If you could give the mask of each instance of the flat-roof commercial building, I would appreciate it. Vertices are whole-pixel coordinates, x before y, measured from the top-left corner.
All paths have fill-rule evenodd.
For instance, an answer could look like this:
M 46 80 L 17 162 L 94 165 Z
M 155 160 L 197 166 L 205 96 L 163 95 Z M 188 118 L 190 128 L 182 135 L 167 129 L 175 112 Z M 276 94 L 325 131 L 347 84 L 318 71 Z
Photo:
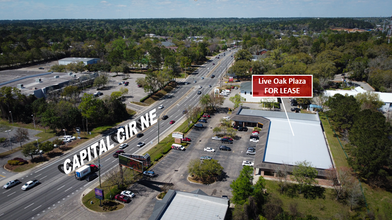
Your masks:
M 71 57 L 67 57 L 69 58 L 65 58 L 61 59 L 58 61 L 59 65 L 67 65 L 71 63 L 76 63 L 83 62 L 85 65 L 98 63 L 100 59 L 98 58 L 85 58 Z
M 259 137 L 259 141 L 256 145 L 256 152 L 254 166 L 256 175 L 272 175 L 277 167 L 285 164 L 289 165 L 290 169 L 293 169 L 297 162 L 301 162 L 306 161 L 311 163 L 319 172 L 319 177 L 325 177 L 325 170 L 333 167 L 333 162 L 318 114 L 309 114 L 287 113 L 289 120 L 287 118 L 285 112 L 268 111 L 244 109 L 239 109 L 232 118 L 236 125 L 242 126 L 255 127 L 254 124 L 262 128 Z
M 229 200 L 225 198 L 221 198 L 217 197 L 209 196 L 205 193 L 199 189 L 192 192 L 184 192 L 172 190 L 169 190 L 165 196 L 162 200 L 156 202 L 153 212 L 149 219 L 150 220 L 174 220 L 197 219 L 208 220 L 225 219 L 229 206 Z

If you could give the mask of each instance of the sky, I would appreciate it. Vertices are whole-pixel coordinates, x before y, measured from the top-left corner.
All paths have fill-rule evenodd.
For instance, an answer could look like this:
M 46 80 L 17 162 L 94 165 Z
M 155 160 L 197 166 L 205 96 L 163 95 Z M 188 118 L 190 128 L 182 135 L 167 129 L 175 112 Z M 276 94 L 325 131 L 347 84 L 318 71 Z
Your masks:
M 392 14 L 392 0 L 60 0 L 0 0 L 0 20 L 50 19 L 117 19 L 140 18 L 208 18 L 231 17 L 245 18 L 264 17 L 390 17 Z

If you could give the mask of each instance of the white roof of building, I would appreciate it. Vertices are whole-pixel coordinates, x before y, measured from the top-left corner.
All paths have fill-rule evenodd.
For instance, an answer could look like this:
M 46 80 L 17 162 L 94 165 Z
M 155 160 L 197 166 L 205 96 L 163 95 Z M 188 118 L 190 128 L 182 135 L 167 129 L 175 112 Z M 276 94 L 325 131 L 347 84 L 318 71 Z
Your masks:
M 321 126 L 319 121 L 295 119 L 290 119 L 293 132 L 291 130 L 289 123 L 287 119 L 279 118 L 266 117 L 271 121 L 269 134 L 268 136 L 264 161 L 265 162 L 294 165 L 298 162 L 306 161 L 311 163 L 313 167 L 321 169 L 329 169 L 332 165 L 331 158 L 326 143 Z
M 64 58 L 59 60 L 59 61 L 74 62 L 86 62 L 92 60 L 99 59 L 97 58 L 89 58 L 73 57 L 67 57 L 69 58 Z
M 358 94 L 359 93 L 364 93 L 368 91 L 366 90 L 365 90 L 360 87 L 356 87 L 355 89 L 351 90 L 327 90 L 323 93 L 327 96 L 333 96 L 336 94 L 346 95 L 350 96 L 350 95 L 354 96 Z M 380 100 L 385 103 L 392 103 L 392 93 L 378 92 L 373 92 L 379 94 Z

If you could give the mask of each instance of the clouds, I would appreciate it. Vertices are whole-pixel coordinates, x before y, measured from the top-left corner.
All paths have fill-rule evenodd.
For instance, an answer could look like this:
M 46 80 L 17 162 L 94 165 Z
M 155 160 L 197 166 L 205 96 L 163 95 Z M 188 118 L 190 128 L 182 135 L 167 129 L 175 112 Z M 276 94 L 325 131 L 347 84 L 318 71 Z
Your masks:
M 187 17 L 191 18 L 208 17 L 353 17 L 390 16 L 390 12 L 388 9 L 392 8 L 392 1 L 380 0 L 288 0 L 183 0 L 104 0 L 100 1 L 94 0 L 73 0 L 61 1 L 39 0 L 0 0 L 0 19 L 49 19 L 68 18 L 72 19 L 81 18 L 103 19 L 108 18 L 168 18 Z

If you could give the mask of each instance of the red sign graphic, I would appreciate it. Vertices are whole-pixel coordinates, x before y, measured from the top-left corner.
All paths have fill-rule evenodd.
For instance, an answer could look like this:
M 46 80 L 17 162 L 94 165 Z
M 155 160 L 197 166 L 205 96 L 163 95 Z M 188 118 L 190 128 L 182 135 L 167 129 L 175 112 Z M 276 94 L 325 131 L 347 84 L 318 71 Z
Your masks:
M 286 97 L 309 98 L 313 98 L 313 75 L 252 75 L 252 93 L 253 97 Z

